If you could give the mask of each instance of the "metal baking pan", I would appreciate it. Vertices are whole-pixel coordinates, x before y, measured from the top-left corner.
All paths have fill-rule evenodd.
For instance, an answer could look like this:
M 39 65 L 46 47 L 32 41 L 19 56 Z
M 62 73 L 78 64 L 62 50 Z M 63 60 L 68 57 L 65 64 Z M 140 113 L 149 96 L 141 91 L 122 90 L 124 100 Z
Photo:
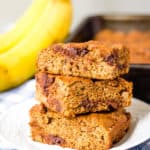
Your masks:
M 108 29 L 124 31 L 124 32 L 129 31 L 133 29 L 140 30 L 150 30 L 150 16 L 131 16 L 119 15 L 121 16 L 116 15 L 112 16 L 108 15 L 106 16 L 93 16 L 86 18 L 70 36 L 67 40 L 67 42 L 84 42 L 93 39 L 93 38 L 97 32 L 101 30 L 106 28 Z M 150 103 L 150 64 L 131 64 L 130 66 L 130 70 L 129 74 L 124 76 L 127 80 L 132 81 L 134 84 L 134 89 L 133 91 L 134 97 L 140 98 L 141 99 L 148 103 Z

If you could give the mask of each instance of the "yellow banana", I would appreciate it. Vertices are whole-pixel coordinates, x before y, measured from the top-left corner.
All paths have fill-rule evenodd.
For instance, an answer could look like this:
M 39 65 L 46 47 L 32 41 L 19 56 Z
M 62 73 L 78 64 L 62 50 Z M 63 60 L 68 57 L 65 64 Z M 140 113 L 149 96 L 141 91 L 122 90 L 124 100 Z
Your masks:
M 35 64 L 37 55 L 40 50 L 47 47 L 56 41 L 61 41 L 67 34 L 69 30 L 70 25 L 72 16 L 72 9 L 70 0 L 49 0 L 49 2 L 46 8 L 35 27 L 33 29 L 29 34 L 25 36 L 23 40 L 14 47 L 8 51 L 0 55 L 0 91 L 2 91 L 16 86 L 20 84 L 32 76 L 35 72 Z M 62 34 L 61 32 L 62 29 Z
M 55 41 L 55 42 L 64 40 L 65 36 L 66 38 L 66 33 L 68 33 L 68 28 L 70 28 L 71 24 L 72 23 L 70 18 L 72 18 L 72 7 L 70 0 L 60 0 L 62 1 L 62 5 L 61 3 L 59 4 L 58 2 L 58 7 L 60 10 L 60 12 L 55 14 L 54 16 L 53 14 L 51 20 L 52 18 L 53 22 L 51 22 L 51 26 L 54 27 L 55 30 L 52 30 L 51 33 L 54 38 L 56 38 Z M 61 26 L 57 23 L 58 19 L 59 17 L 59 22 L 62 22 L 63 25 Z M 66 3 L 70 3 L 71 4 L 66 5 Z M 55 11 L 58 12 L 57 7 Z M 63 12 L 64 10 L 64 14 Z M 66 14 L 67 13 L 69 14 Z M 71 21 L 68 21 L 69 20 Z
M 17 44 L 17 42 L 21 41 L 30 31 L 37 22 L 39 18 L 43 12 L 47 5 L 49 1 L 50 0 L 34 0 L 32 4 L 28 9 L 25 14 L 21 17 L 19 21 L 18 21 L 13 29 L 4 34 L 0 35 L 0 53 L 6 52 L 8 50 Z

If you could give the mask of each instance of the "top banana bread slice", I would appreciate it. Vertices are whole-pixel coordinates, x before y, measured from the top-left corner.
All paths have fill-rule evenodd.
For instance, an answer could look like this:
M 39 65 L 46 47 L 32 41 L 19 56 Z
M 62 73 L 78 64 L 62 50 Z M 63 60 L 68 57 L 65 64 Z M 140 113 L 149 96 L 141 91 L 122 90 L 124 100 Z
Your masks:
M 97 79 L 113 79 L 123 74 L 128 73 L 129 67 L 129 53 L 128 49 L 121 44 L 114 44 L 112 45 L 95 41 L 88 41 L 90 42 L 80 43 L 74 43 L 62 44 L 62 43 L 54 45 L 48 48 L 43 50 L 39 55 L 37 63 L 38 70 L 43 71 L 45 71 L 52 74 L 58 74 L 70 76 L 74 76 L 90 78 Z

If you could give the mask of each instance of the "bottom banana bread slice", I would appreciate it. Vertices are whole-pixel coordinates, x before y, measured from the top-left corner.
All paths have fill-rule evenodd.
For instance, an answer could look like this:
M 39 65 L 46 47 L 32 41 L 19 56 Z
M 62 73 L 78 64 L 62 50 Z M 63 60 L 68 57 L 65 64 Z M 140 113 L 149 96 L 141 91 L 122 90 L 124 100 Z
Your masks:
M 30 111 L 30 121 L 31 135 L 33 140 L 39 142 L 55 145 L 59 145 L 63 147 L 66 147 L 81 150 L 105 150 L 109 149 L 112 145 L 120 140 L 126 133 L 130 125 L 130 114 L 126 112 L 124 111 L 126 110 L 120 110 L 112 112 L 95 113 L 80 115 L 73 118 L 66 118 L 59 114 L 54 112 L 52 112 L 46 108 L 43 104 L 39 104 L 32 107 Z
M 45 72 L 38 72 L 36 75 L 36 99 L 43 103 L 49 108 L 53 111 L 58 112 L 67 117 L 72 117 L 78 115 L 76 114 L 81 114 L 91 112 L 109 111 L 113 109 L 117 109 L 127 107 L 131 104 L 132 90 L 132 83 L 131 83 L 127 81 L 122 78 L 118 78 L 113 80 L 96 80 L 88 79 L 77 77 L 66 76 L 56 75 L 52 75 Z

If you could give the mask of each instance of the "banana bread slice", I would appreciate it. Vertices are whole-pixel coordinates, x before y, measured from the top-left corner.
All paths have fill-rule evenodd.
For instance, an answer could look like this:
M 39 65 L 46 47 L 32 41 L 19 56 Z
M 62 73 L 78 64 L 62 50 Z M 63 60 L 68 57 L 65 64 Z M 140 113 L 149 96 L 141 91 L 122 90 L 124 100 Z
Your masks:
M 36 99 L 43 103 L 49 108 L 53 111 L 58 112 L 62 114 L 67 117 L 72 117 L 76 115 L 76 114 L 80 114 L 90 112 L 94 112 L 107 110 L 108 111 L 112 109 L 116 109 L 129 106 L 131 104 L 132 90 L 132 83 L 128 82 L 121 78 L 118 78 L 114 80 L 94 80 L 77 77 L 66 76 L 54 75 L 48 74 L 44 72 L 40 72 L 36 74 Z
M 55 113 L 48 110 L 44 105 L 40 104 L 33 107 L 30 111 L 30 119 L 31 135 L 33 140 L 38 142 L 42 142 L 42 143 L 59 145 L 63 147 L 67 147 L 76 149 L 81 150 L 108 150 L 112 145 L 114 143 L 118 142 L 126 133 L 130 125 L 130 114 L 125 112 L 124 110 L 119 110 L 114 112 L 108 113 L 95 113 L 83 115 L 80 115 L 74 118 L 65 118 L 60 115 Z
M 123 74 L 128 73 L 129 67 L 129 50 L 124 46 L 120 44 L 106 44 L 96 41 L 88 41 L 90 42 L 80 43 L 74 43 L 62 44 L 62 43 L 54 45 L 42 51 L 39 55 L 37 62 L 37 66 L 38 70 L 45 71 L 52 74 L 58 74 L 72 76 L 84 77 L 88 78 L 99 79 L 113 79 Z

